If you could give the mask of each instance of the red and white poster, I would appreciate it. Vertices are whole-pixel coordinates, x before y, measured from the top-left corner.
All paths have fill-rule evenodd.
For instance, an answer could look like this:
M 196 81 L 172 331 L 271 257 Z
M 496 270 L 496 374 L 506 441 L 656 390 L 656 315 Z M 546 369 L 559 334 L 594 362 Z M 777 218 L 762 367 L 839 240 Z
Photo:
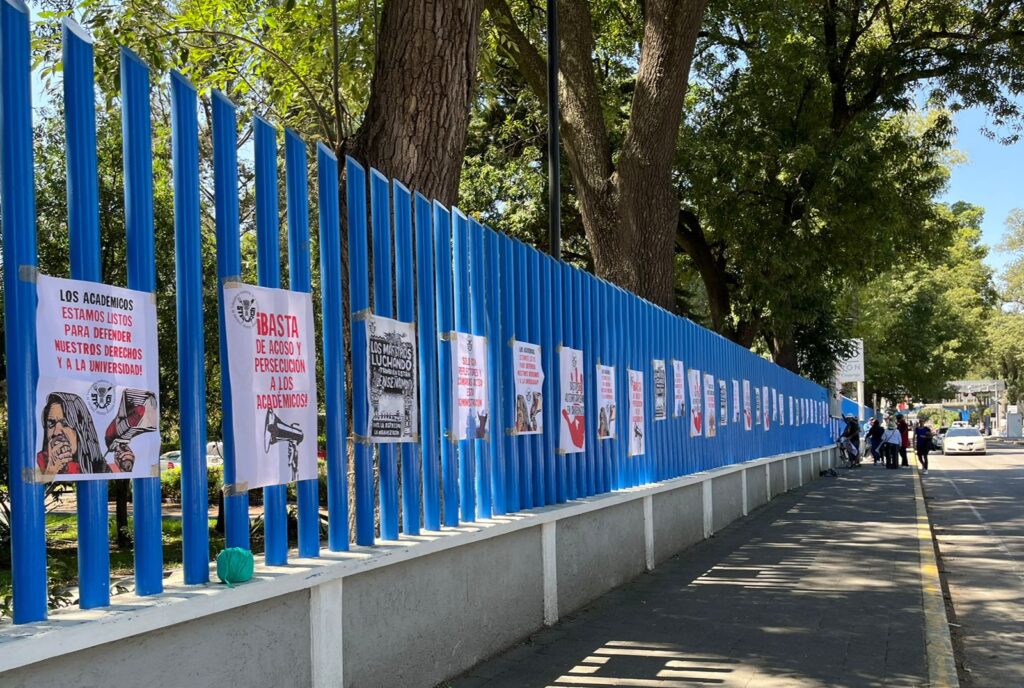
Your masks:
M 223 286 L 224 319 L 232 399 L 236 489 L 245 489 L 317 478 L 317 416 L 313 309 L 311 294 L 231 282 Z
M 764 403 L 763 408 L 763 416 L 762 418 L 763 428 L 766 432 L 770 430 L 770 420 L 769 397 L 769 388 L 766 386 L 762 386 L 762 398 Z
M 583 351 L 562 346 L 559 350 L 560 376 L 560 419 L 559 448 L 562 454 L 580 453 L 585 450 L 585 407 L 583 361 Z
M 486 337 L 467 333 L 458 332 L 453 334 L 451 351 L 452 359 L 452 371 L 453 403 L 452 418 L 456 440 L 479 439 L 487 439 L 489 435 L 489 418 L 490 414 L 488 386 L 487 345 Z
M 513 372 L 516 400 L 515 426 L 514 431 L 517 435 L 543 434 L 543 386 L 544 376 L 540 345 L 513 340 L 511 344 L 513 352 Z
M 598 439 L 614 439 L 617 435 L 616 386 L 615 367 L 596 364 L 597 380 L 598 423 L 597 432 Z
M 690 404 L 690 424 L 689 433 L 690 437 L 698 437 L 702 435 L 704 430 L 704 424 L 703 401 L 701 395 L 701 374 L 700 370 L 688 369 L 688 377 Z
M 627 369 L 629 386 L 629 456 L 639 456 L 645 454 L 645 437 L 644 380 L 642 372 Z
M 38 481 L 78 481 L 159 476 L 159 454 L 160 448 L 156 312 L 154 294 L 96 283 L 38 275 L 36 322 L 38 378 L 35 400 L 35 417 L 39 419 L 34 479 Z M 23 327 L 28 323 L 7 323 L 8 327 Z
M 743 403 L 744 425 L 745 430 L 748 431 L 752 430 L 752 416 L 750 388 L 750 382 L 747 380 L 743 380 Z
M 683 361 L 672 360 L 673 372 L 673 417 L 682 417 L 685 412 L 685 369 Z
M 704 393 L 705 397 L 704 402 L 704 433 L 706 437 L 715 437 L 717 432 L 716 411 L 715 384 L 715 380 L 713 375 L 706 373 L 703 376 Z
M 754 388 L 755 410 L 754 423 L 757 425 L 761 425 L 762 422 L 761 417 L 761 400 L 760 387 L 755 385 Z

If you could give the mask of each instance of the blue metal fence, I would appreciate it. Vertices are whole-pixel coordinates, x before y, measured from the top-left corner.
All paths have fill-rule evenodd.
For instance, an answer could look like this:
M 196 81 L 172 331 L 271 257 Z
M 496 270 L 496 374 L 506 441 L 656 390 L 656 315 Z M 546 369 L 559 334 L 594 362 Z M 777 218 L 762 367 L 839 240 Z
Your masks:
M 327 480 L 328 548 L 347 550 L 351 505 L 358 545 L 470 521 L 654 482 L 758 457 L 822 446 L 833 436 L 825 390 L 722 338 L 575 267 L 557 261 L 417 193 L 350 158 L 345 160 L 349 309 L 345 313 L 339 220 L 339 168 L 333 153 L 321 144 L 316 151 Z M 181 74 L 170 76 L 178 323 L 185 582 L 193 585 L 209 581 L 209 552 L 203 331 L 213 319 L 203 312 L 201 268 L 198 94 Z M 0 142 L 6 323 L 33 323 L 35 312 L 35 240 L 28 14 L 20 0 L 0 1 Z M 47 616 L 43 487 L 26 479 L 34 460 L 35 330 L 8 326 L 7 342 L 15 622 L 32 622 Z M 72 277 L 101 280 L 91 42 L 79 26 L 67 21 L 64 34 Z M 360 435 L 369 420 L 365 313 L 370 312 L 417 324 L 420 426 L 416 443 L 373 445 Z M 129 287 L 154 292 L 152 151 L 149 70 L 126 49 L 121 54 Z M 237 124 L 234 105 L 222 93 L 211 94 L 218 283 L 240 278 Z M 488 437 L 458 441 L 453 423 L 452 340 L 459 333 L 486 337 L 490 412 Z M 254 120 L 258 276 L 262 286 L 280 287 L 277 128 L 258 117 Z M 292 131 L 284 132 L 289 289 L 306 292 L 311 289 L 307 145 Z M 81 607 L 109 605 L 106 483 L 79 484 Z M 146 595 L 163 590 L 159 480 L 134 480 L 136 593 Z M 515 436 L 512 339 L 541 345 L 544 433 Z M 560 453 L 559 354 L 563 346 L 584 351 L 585 451 Z M 684 403 L 713 404 L 718 426 L 691 438 L 688 413 L 674 415 L 674 360 L 716 382 L 693 401 L 683 380 Z M 289 554 L 285 486 L 264 487 L 265 561 L 285 565 Z M 298 484 L 298 556 L 320 556 L 319 499 L 315 480 Z M 603 440 L 596 435 L 596 368 L 597 364 L 615 367 L 616 437 Z M 644 374 L 645 453 L 629 457 L 627 368 Z M 225 495 L 227 545 L 249 547 L 248 495 Z M 228 369 L 221 367 L 226 485 L 236 483 Z M 352 432 L 346 414 L 344 318 L 351 324 Z M 762 415 L 744 428 L 742 384 L 761 391 Z M 664 361 L 666 418 L 655 420 L 654 361 Z M 349 504 L 348 461 L 354 461 L 354 505 Z M 218 325 L 224 355 L 224 304 L 219 302 Z

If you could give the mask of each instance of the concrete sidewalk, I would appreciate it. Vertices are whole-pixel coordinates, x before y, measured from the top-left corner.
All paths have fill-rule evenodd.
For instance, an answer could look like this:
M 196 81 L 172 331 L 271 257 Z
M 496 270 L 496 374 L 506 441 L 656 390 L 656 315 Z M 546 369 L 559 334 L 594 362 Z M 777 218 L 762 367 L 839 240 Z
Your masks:
M 936 647 L 928 633 L 947 632 L 944 616 L 927 619 L 922 600 L 932 596 L 931 615 L 935 616 L 936 585 L 927 585 L 931 540 L 925 520 L 919 524 L 914 472 L 868 465 L 856 471 L 838 471 L 839 477 L 819 480 L 786 494 L 631 583 L 606 595 L 588 608 L 539 633 L 504 654 L 483 663 L 449 685 L 458 688 L 489 686 L 504 688 L 619 686 L 686 687 L 697 686 L 929 686 L 929 664 L 926 649 Z

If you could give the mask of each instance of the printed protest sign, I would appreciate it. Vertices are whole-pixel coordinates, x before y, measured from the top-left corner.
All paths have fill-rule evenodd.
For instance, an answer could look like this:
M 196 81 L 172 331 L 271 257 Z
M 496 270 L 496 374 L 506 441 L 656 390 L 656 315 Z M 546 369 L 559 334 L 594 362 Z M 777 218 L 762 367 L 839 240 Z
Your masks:
M 665 359 L 654 359 L 652 362 L 652 376 L 654 388 L 654 421 L 666 420 L 667 416 L 667 385 Z
M 485 336 L 458 332 L 452 334 L 452 385 L 454 392 L 452 400 L 453 406 L 452 414 L 453 426 L 456 440 L 485 439 L 489 437 L 489 419 L 490 413 L 488 387 L 487 343 Z
M 644 381 L 642 371 L 627 370 L 629 385 L 629 418 L 630 422 L 629 441 L 629 456 L 639 456 L 645 454 L 645 436 Z
M 739 381 L 734 379 L 732 381 L 732 388 L 733 392 L 732 396 L 733 402 L 733 422 L 737 424 L 740 420 L 741 408 Z
M 771 416 L 771 420 L 774 421 L 777 419 L 777 402 L 778 404 L 777 391 L 773 388 L 771 388 L 772 409 Z
M 685 371 L 684 362 L 677 360 L 673 360 L 673 417 L 682 417 L 685 411 Z
M 38 275 L 36 322 L 38 378 L 35 401 L 35 416 L 41 423 L 35 436 L 39 445 L 34 466 L 36 480 L 77 481 L 151 477 L 159 474 L 159 399 L 155 296 L 151 294 L 97 283 Z M 26 323 L 8 323 L 8 327 L 32 326 Z
M 518 435 L 543 434 L 543 387 L 544 375 L 540 345 L 514 340 L 510 343 L 513 351 L 513 373 L 516 409 L 514 433 Z
M 786 426 L 785 400 L 785 396 L 783 393 L 779 393 L 778 397 L 779 411 L 778 421 L 780 426 Z
M 704 424 L 703 401 L 701 395 L 701 374 L 700 370 L 690 369 L 687 371 L 688 377 L 690 404 L 690 424 L 689 433 L 690 437 L 698 437 L 702 435 Z
M 766 386 L 762 386 L 762 398 L 764 403 L 763 414 L 763 429 L 767 432 L 770 428 L 770 419 L 769 398 L 769 388 Z
M 789 422 L 790 426 L 795 425 L 794 408 L 794 399 L 791 395 L 788 400 L 789 402 Z
M 743 380 L 743 401 L 744 427 L 746 431 L 750 431 L 752 428 L 752 412 L 751 407 L 750 384 L 749 380 Z
M 418 440 L 418 363 L 416 330 L 414 325 L 375 315 L 367 315 L 366 320 L 368 393 L 370 405 L 368 438 L 375 443 L 411 442 Z
M 562 346 L 559 351 L 560 375 L 560 419 L 559 450 L 565 454 L 584 452 L 585 444 L 585 411 L 584 378 L 582 370 L 583 358 L 583 351 Z
M 728 403 L 727 384 L 725 380 L 719 380 L 719 401 L 720 405 L 719 424 L 725 427 L 728 423 Z
M 246 489 L 316 478 L 317 418 L 313 308 L 310 294 L 232 282 L 223 286 L 224 318 L 232 401 L 236 489 Z
M 602 439 L 611 439 L 616 437 L 617 416 L 616 407 L 616 384 L 614 367 L 597 364 L 597 385 L 598 417 L 597 438 Z
M 713 375 L 705 373 L 703 376 L 704 392 L 705 397 L 704 402 L 704 433 L 706 437 L 715 437 L 717 428 L 716 415 L 715 382 Z
M 759 425 L 762 423 L 761 418 L 761 406 L 760 387 L 755 385 L 754 389 L 755 407 L 755 417 L 754 422 Z

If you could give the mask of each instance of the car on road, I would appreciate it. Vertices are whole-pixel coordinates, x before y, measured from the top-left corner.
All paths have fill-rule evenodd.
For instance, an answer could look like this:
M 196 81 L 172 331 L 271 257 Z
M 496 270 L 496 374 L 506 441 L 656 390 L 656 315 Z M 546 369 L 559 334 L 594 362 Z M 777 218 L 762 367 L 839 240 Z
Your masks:
M 981 434 L 977 428 L 967 427 L 951 427 L 946 434 L 942 444 L 942 451 L 943 455 L 965 453 L 972 453 L 985 454 L 987 450 L 986 438 Z
M 180 467 L 181 452 L 177 450 L 173 450 L 164 453 L 160 455 L 159 462 L 161 472 Z

